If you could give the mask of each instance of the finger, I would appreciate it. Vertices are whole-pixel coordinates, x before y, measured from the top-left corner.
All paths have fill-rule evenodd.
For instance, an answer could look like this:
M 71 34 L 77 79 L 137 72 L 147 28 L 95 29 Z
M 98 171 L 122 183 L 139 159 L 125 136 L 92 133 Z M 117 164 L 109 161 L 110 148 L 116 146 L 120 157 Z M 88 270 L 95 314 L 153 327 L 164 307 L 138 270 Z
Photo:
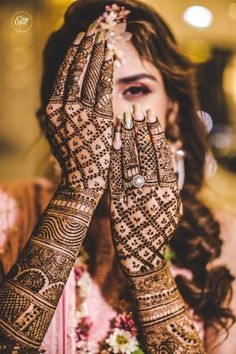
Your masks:
M 123 173 L 124 177 L 125 183 L 126 188 L 132 188 L 133 186 L 137 186 L 136 182 L 140 182 L 140 178 L 143 179 L 141 175 L 140 177 L 140 172 L 138 156 L 136 144 L 134 137 L 134 133 L 133 120 L 130 112 L 125 112 L 121 130 L 122 152 Z M 140 187 L 144 184 L 142 183 Z
M 68 102 L 77 102 L 80 100 L 80 96 L 83 78 L 86 71 L 88 60 L 91 54 L 94 42 L 94 36 L 95 38 L 97 24 L 96 22 L 91 24 L 86 34 L 81 41 L 76 54 L 72 63 L 69 70 L 66 85 L 66 95 L 65 100 Z
M 133 114 L 134 120 L 135 139 L 137 147 L 138 154 L 141 174 L 144 178 L 146 184 L 152 185 L 158 183 L 158 176 L 156 156 L 150 134 L 144 114 L 141 110 L 140 104 L 134 104 L 133 108 L 134 110 Z
M 54 84 L 52 96 L 49 101 L 57 102 L 62 104 L 65 90 L 65 86 L 68 73 L 70 67 L 75 57 L 78 47 L 82 40 L 85 34 L 84 32 L 80 32 L 77 36 L 72 45 L 68 50 L 62 63 L 56 76 L 55 82 Z
M 121 138 L 120 125 L 115 126 L 114 137 L 111 152 L 111 156 L 109 172 L 109 186 L 111 197 L 112 198 L 119 198 L 123 196 L 125 196 L 125 192 L 123 182 L 122 156 L 121 151 L 121 144 L 122 146 Z
M 83 104 L 89 107 L 93 107 L 95 105 L 97 85 L 101 72 L 102 65 L 104 60 L 105 53 L 105 49 L 104 32 L 98 32 L 96 37 L 95 42 L 90 59 L 88 65 L 83 82 L 81 93 L 81 100 Z
M 46 108 L 48 118 L 47 125 L 47 133 L 54 155 L 58 157 L 57 151 L 61 151 L 59 153 L 65 156 L 68 154 L 68 149 L 65 143 L 65 124 L 64 120 L 62 116 L 62 110 L 65 92 L 66 81 L 70 67 L 76 55 L 79 46 L 85 34 L 84 32 L 80 32 L 77 36 L 72 45 L 68 50 L 62 64 L 61 65 L 57 74 L 53 91 L 53 93 Z
M 173 164 L 170 149 L 164 133 L 161 129 L 160 123 L 159 123 L 158 119 L 151 110 L 147 110 L 147 117 L 148 125 L 152 140 L 156 154 L 157 162 L 158 165 L 159 183 L 161 187 L 167 187 L 171 184 L 176 184 L 176 176 L 174 172 Z
M 113 120 L 112 91 L 113 93 L 113 72 L 114 68 L 113 64 L 114 64 L 113 58 L 110 53 L 109 50 L 106 50 L 105 57 L 105 59 L 102 66 L 100 75 L 97 87 L 96 97 L 95 110 L 98 114 L 104 117 L 105 116 Z
M 47 118 L 48 116 L 47 125 L 47 136 L 48 136 L 53 154 L 60 160 L 58 154 L 59 150 L 62 155 L 65 155 L 67 150 L 64 144 L 64 121 L 61 113 L 63 104 L 63 100 L 65 91 L 65 85 L 69 69 L 73 61 L 79 46 L 85 34 L 84 32 L 80 32 L 77 36 L 72 45 L 68 50 L 64 59 L 60 67 L 56 77 L 52 95 L 46 108 Z

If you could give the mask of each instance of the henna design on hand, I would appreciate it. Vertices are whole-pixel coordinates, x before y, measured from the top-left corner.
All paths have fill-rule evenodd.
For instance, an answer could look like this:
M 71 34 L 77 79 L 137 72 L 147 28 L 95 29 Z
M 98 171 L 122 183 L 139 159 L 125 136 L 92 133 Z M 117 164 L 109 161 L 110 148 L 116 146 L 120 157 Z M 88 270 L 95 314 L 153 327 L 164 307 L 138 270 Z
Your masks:
M 187 309 L 170 272 L 169 267 L 164 258 L 166 247 L 176 228 L 182 214 L 182 205 L 168 144 L 162 131 L 157 118 L 148 110 L 146 118 L 143 113 L 143 119 L 136 119 L 136 115 L 133 111 L 133 124 L 123 121 L 121 128 L 121 133 L 116 133 L 112 151 L 109 178 L 110 200 L 110 208 L 112 235 L 114 243 L 122 269 L 128 278 L 134 298 L 137 304 L 138 315 L 145 353 L 187 353 L 196 354 L 205 353 L 203 345 L 187 314 Z M 140 187 L 135 187 L 134 178 L 137 174 L 144 178 L 145 184 Z
M 40 345 L 44 337 L 88 228 L 92 216 L 107 183 L 107 179 L 112 139 L 112 87 L 113 61 L 107 53 L 101 35 L 94 40 L 95 35 L 90 32 L 85 35 L 79 35 L 72 46 L 68 51 L 62 64 L 55 82 L 54 91 L 47 107 L 48 128 L 47 133 L 52 148 L 62 168 L 63 173 L 62 181 L 47 208 L 41 216 L 30 238 L 15 264 L 0 287 L 0 353 L 35 353 L 39 351 Z
M 82 55 L 79 49 L 75 56 L 74 61 L 68 70 L 69 79 L 65 83 L 68 94 L 65 98 L 65 104 L 54 102 L 54 95 L 47 106 L 48 120 L 48 138 L 51 143 L 52 149 L 60 164 L 62 169 L 63 179 L 63 184 L 73 188 L 90 189 L 94 188 L 99 189 L 103 192 L 107 185 L 107 178 L 110 159 L 110 153 L 112 141 L 113 112 L 112 111 L 112 86 L 113 62 L 106 50 L 104 41 L 97 35 L 94 46 L 91 45 L 92 38 L 83 37 L 81 46 L 86 52 Z M 86 74 L 82 73 L 82 68 L 86 64 L 86 60 L 90 55 L 90 60 L 86 67 L 87 69 Z M 82 77 L 84 78 L 82 88 L 80 89 Z

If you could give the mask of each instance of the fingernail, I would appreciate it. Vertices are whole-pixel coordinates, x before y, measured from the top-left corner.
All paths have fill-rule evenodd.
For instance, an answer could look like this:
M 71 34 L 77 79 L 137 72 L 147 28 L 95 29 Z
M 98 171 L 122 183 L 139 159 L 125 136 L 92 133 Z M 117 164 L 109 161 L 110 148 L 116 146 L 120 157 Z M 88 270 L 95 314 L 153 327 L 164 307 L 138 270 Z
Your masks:
M 147 109 L 149 110 L 146 110 L 147 118 L 148 122 L 152 123 L 156 122 L 156 117 L 154 113 L 151 109 Z
M 121 140 L 121 133 L 116 131 L 115 134 L 114 140 L 117 142 L 120 142 Z
M 123 123 L 125 128 L 128 129 L 132 129 L 133 127 L 133 123 L 132 116 L 130 112 L 125 112 L 124 115 L 124 119 Z
M 142 121 L 144 119 L 144 115 L 142 111 L 141 110 L 141 105 L 138 103 L 136 103 L 133 105 L 134 115 L 135 120 L 140 121 Z
M 81 41 L 85 34 L 85 32 L 80 32 L 77 36 L 75 40 L 74 41 L 75 46 L 76 45 L 80 44 Z
M 95 40 L 95 44 L 99 44 L 104 38 L 104 33 L 105 32 L 101 31 L 97 33 Z
M 139 112 L 141 109 L 141 105 L 138 103 L 134 103 L 133 107 L 134 111 L 135 112 Z
M 94 22 L 91 24 L 90 25 L 87 31 L 87 35 L 92 35 L 96 32 L 97 26 L 98 24 L 95 22 Z
M 114 140 L 113 141 L 113 145 L 114 149 L 119 150 L 121 147 L 121 133 L 119 132 L 115 132 Z

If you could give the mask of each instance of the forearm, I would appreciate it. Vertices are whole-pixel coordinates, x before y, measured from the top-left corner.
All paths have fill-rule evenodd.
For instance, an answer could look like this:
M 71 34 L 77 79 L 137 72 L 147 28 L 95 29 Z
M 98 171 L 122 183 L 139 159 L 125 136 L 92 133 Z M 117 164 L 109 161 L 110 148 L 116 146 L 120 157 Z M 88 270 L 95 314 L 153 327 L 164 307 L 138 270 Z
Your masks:
M 39 220 L 30 238 L 15 264 L 7 275 L 0 288 L 0 352 L 9 353 L 24 353 L 37 352 L 47 330 L 79 250 L 87 231 L 90 220 L 99 198 L 99 194 L 92 190 L 83 191 L 67 189 L 59 187 L 51 201 Z M 19 347 L 16 351 L 12 349 Z
M 159 353 L 163 352 L 172 353 L 204 354 L 205 350 L 203 344 L 190 319 L 189 319 L 185 304 L 179 292 L 174 279 L 171 274 L 168 264 L 163 261 L 162 265 L 156 270 L 129 277 L 133 295 L 137 302 L 137 307 L 140 327 L 145 353 Z

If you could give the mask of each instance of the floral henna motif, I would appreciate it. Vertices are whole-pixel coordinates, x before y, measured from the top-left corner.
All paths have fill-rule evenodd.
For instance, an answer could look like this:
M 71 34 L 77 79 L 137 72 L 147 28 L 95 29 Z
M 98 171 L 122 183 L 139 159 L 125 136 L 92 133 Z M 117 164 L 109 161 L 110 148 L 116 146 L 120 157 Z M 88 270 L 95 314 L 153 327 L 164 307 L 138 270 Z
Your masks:
M 113 143 L 109 178 L 109 182 L 111 199 L 110 203 L 112 236 L 122 268 L 129 280 L 133 295 L 136 300 L 141 332 L 146 353 L 156 354 L 162 352 L 174 354 L 181 353 L 196 354 L 205 353 L 203 345 L 197 333 L 187 315 L 186 307 L 164 258 L 166 247 L 172 236 L 177 226 L 182 213 L 182 204 L 172 164 L 171 156 L 168 145 L 156 117 L 150 116 L 150 110 L 146 118 L 143 114 L 143 120 L 137 119 L 134 111 L 133 113 L 134 121 L 128 124 L 124 119 L 121 129 L 121 134 L 115 132 L 116 139 Z M 133 171 L 134 165 L 135 160 L 136 170 L 143 176 L 145 184 L 140 187 L 130 184 L 128 171 Z M 121 145 L 117 141 L 117 137 L 121 136 Z M 115 177 L 119 175 L 120 181 Z

